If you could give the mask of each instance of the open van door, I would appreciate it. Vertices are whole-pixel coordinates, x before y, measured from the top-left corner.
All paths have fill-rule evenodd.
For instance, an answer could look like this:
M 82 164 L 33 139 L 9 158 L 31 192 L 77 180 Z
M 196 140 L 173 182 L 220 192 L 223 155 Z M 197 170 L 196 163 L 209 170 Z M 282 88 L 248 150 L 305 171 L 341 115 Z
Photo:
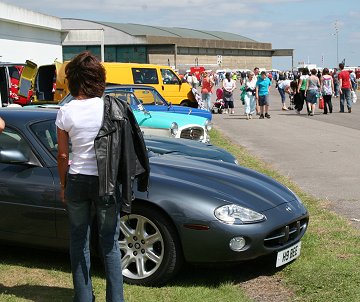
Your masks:
M 37 65 L 33 62 L 32 62 L 28 60 L 27 59 L 26 64 L 21 73 L 20 79 L 19 82 L 19 88 L 18 95 L 27 98 L 29 94 L 29 92 L 33 90 L 33 85 L 34 81 L 37 71 Z
M 54 85 L 54 102 L 58 103 L 59 102 L 69 93 L 69 89 L 68 89 L 66 77 L 65 72 L 65 68 L 68 63 L 69 62 L 60 63 L 62 62 L 55 61 L 55 67 L 56 77 Z
M 65 76 L 65 69 L 66 63 L 62 63 L 55 61 L 54 64 L 44 65 L 38 66 L 34 63 L 30 61 L 26 61 L 26 65 L 22 73 L 20 81 L 20 95 L 26 95 L 30 88 L 33 94 L 31 104 L 57 104 L 68 93 L 67 82 Z

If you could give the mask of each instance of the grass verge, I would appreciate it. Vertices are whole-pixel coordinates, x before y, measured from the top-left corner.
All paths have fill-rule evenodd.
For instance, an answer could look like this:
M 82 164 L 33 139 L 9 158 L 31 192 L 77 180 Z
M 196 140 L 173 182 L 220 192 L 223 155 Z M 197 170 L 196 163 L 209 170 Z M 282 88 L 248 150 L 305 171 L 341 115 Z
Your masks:
M 292 293 L 290 301 L 333 302 L 351 302 L 360 301 L 360 275 L 358 271 L 360 266 L 360 242 L 359 233 L 352 228 L 345 220 L 327 210 L 325 202 L 314 198 L 304 193 L 293 183 L 287 178 L 274 171 L 272 167 L 253 157 L 243 148 L 236 145 L 214 129 L 211 134 L 213 144 L 220 146 L 234 154 L 238 159 L 240 164 L 268 175 L 290 187 L 304 202 L 310 213 L 310 225 L 302 243 L 302 252 L 301 257 L 281 270 L 275 270 L 272 264 L 268 266 L 261 264 L 256 267 L 253 262 L 243 265 L 220 269 L 191 267 L 185 269 L 172 282 L 161 288 L 153 288 L 125 285 L 125 297 L 127 302 L 144 301 L 153 302 L 212 302 L 227 301 L 248 302 L 253 301 L 247 297 L 242 285 L 250 280 L 258 284 L 265 275 L 274 276 Z M 48 302 L 58 302 L 71 301 L 73 292 L 68 254 L 64 253 L 0 246 L 0 302 L 23 302 L 27 301 Z M 98 301 L 105 301 L 105 284 L 102 265 L 94 258 L 92 264 L 94 290 Z M 264 298 L 256 301 L 287 301 L 280 292 L 272 293 L 273 299 L 269 299 L 270 291 L 277 291 L 269 285 L 257 287 Z
M 287 186 L 299 196 L 310 212 L 310 221 L 308 230 L 302 241 L 302 252 L 301 257 L 277 273 L 284 281 L 287 287 L 295 293 L 294 301 L 339 302 L 360 301 L 360 236 L 359 231 L 355 229 L 344 219 L 329 210 L 326 202 L 313 197 L 300 190 L 291 180 L 275 171 L 272 167 L 251 155 L 243 148 L 234 144 L 227 138 L 223 136 L 216 129 L 211 132 L 212 143 L 227 150 L 237 157 L 241 165 L 271 176 Z

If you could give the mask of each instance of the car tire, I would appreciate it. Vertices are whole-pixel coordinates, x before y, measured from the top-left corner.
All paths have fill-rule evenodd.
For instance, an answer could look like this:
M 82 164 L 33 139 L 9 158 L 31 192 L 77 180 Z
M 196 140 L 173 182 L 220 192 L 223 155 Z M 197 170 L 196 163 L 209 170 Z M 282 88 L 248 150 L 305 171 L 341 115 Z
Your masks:
M 182 258 L 181 249 L 178 236 L 171 222 L 155 208 L 138 204 L 133 206 L 132 213 L 121 217 L 120 228 L 121 229 L 119 243 L 121 252 L 123 277 L 125 282 L 131 284 L 151 286 L 158 286 L 164 284 L 176 274 L 180 267 L 182 262 Z

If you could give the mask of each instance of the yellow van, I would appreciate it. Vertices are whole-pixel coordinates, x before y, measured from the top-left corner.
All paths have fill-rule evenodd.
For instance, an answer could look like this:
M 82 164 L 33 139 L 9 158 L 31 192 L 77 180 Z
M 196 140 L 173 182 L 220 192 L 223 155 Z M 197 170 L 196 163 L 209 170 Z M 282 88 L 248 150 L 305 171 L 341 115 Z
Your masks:
M 36 104 L 56 104 L 69 93 L 65 76 L 65 64 L 55 61 L 55 63 L 53 64 L 38 66 L 33 62 L 27 60 L 24 68 L 21 74 L 19 84 L 19 96 L 27 96 L 30 90 L 32 90 L 32 98 L 31 103 Z
M 152 64 L 122 63 L 117 63 L 103 62 L 106 72 L 106 81 L 110 84 L 135 84 L 152 86 L 169 102 L 175 105 L 182 105 L 197 108 L 198 104 L 192 92 L 191 87 L 187 82 L 182 82 L 175 72 L 168 66 L 164 66 Z M 20 80 L 20 88 L 19 95 L 26 96 L 30 88 L 33 92 L 32 104 L 57 104 L 69 92 L 65 75 L 65 67 L 68 62 L 61 63 L 57 62 L 53 64 L 38 66 L 34 63 L 30 61 L 26 61 L 26 65 L 22 73 Z
M 106 70 L 106 79 L 107 83 L 116 84 L 135 84 L 152 86 L 169 102 L 175 105 L 180 105 L 198 108 L 196 100 L 192 92 L 191 87 L 187 82 L 182 82 L 176 73 L 168 66 L 164 66 L 152 64 L 122 63 L 116 63 L 104 62 L 103 64 Z

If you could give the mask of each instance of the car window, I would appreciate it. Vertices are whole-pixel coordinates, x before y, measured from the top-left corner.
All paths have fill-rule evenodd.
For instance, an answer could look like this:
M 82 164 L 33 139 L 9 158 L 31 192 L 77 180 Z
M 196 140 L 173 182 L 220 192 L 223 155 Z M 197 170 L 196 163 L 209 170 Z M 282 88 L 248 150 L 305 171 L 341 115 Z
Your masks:
M 106 94 L 117 98 L 128 103 L 129 104 L 134 106 L 138 106 L 140 102 L 139 101 L 132 92 L 121 90 L 118 90 L 114 91 L 106 92 Z
M 9 128 L 5 128 L 0 136 L 0 150 L 3 151 L 11 151 L 16 150 L 21 151 L 22 154 L 28 159 L 31 153 L 32 155 L 31 148 L 25 140 L 18 132 L 14 130 Z
M 32 131 L 46 149 L 55 157 L 57 157 L 57 146 L 58 148 L 57 139 L 57 131 L 56 126 L 54 120 L 46 120 L 48 121 L 44 121 L 33 124 L 30 127 Z
M 163 84 L 176 85 L 180 85 L 180 81 L 179 79 L 174 72 L 170 69 L 161 69 L 161 72 Z
M 164 102 L 163 97 L 162 99 L 161 95 L 154 91 L 152 91 L 153 97 L 154 95 L 155 103 L 156 105 L 165 106 L 169 105 L 168 104 Z
M 154 68 L 132 68 L 132 71 L 134 84 L 158 84 L 159 82 L 156 69 Z
M 149 90 L 145 89 L 133 89 L 133 91 L 137 99 L 144 105 L 156 105 L 156 100 L 153 94 Z
M 9 74 L 11 78 L 18 80 L 20 79 L 20 73 L 18 69 L 14 66 L 10 66 L 9 69 Z

